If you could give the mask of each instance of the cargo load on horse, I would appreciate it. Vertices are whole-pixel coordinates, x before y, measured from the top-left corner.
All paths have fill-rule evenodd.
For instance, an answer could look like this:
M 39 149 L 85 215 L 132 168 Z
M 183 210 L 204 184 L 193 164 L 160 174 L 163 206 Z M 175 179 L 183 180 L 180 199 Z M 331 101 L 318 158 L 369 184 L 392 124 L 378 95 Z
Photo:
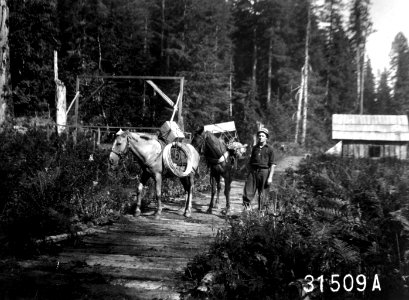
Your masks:
M 163 141 L 166 145 L 163 149 L 163 163 L 166 169 L 170 170 L 175 176 L 180 177 L 184 177 L 189 175 L 193 171 L 193 156 L 190 148 L 187 144 L 182 141 L 185 137 L 183 132 L 179 127 L 176 122 L 172 121 L 167 121 L 161 126 L 160 130 L 159 139 Z
M 237 159 L 243 156 L 246 150 L 247 145 L 244 145 L 237 141 L 237 134 L 236 134 L 234 122 L 228 122 L 226 123 L 215 124 L 202 127 L 197 130 L 192 140 L 192 144 L 206 160 L 210 170 L 211 200 L 207 212 L 212 213 L 212 208 L 218 208 L 219 196 L 221 187 L 220 180 L 222 176 L 224 178 L 225 188 L 224 192 L 226 199 L 226 207 L 223 212 L 228 214 L 230 209 L 230 191 L 233 173 L 237 170 Z M 234 131 L 234 135 L 231 134 L 232 128 Z M 226 124 L 228 125 L 228 129 L 226 130 Z M 214 197 L 216 193 L 216 203 Z M 215 136 L 219 133 L 219 137 Z

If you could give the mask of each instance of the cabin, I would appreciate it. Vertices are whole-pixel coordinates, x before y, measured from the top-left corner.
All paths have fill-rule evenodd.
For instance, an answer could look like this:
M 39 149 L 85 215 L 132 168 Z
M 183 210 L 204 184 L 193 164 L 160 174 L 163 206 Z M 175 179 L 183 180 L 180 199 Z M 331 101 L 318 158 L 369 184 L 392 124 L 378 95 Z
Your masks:
M 332 139 L 341 142 L 341 156 L 347 157 L 364 158 L 377 158 L 394 157 L 400 159 L 407 159 L 408 151 L 409 134 L 408 119 L 407 115 L 365 115 L 343 114 L 334 114 L 332 118 Z

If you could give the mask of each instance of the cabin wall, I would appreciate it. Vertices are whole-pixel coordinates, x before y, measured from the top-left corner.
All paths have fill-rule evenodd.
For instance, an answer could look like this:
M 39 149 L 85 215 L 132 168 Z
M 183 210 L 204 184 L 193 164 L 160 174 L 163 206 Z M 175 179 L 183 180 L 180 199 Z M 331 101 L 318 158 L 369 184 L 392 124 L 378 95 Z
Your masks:
M 390 142 L 368 141 L 346 141 L 344 140 L 342 144 L 342 156 L 348 157 L 363 158 L 377 158 L 394 157 L 400 159 L 408 159 L 408 144 L 405 142 Z

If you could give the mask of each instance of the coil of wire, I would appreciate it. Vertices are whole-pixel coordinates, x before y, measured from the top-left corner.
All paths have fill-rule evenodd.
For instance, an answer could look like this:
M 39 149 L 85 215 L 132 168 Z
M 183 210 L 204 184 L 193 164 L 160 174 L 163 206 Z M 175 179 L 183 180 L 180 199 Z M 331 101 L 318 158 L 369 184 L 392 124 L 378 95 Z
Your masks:
M 169 169 L 172 173 L 178 177 L 185 177 L 189 175 L 193 170 L 193 166 L 192 155 L 187 145 L 187 144 L 182 143 L 178 142 L 173 142 L 166 145 L 163 150 L 163 162 L 165 167 Z M 172 160 L 172 147 L 177 148 L 177 151 L 182 151 L 186 157 L 187 165 L 186 163 L 186 168 L 184 168 L 184 170 L 179 166 Z

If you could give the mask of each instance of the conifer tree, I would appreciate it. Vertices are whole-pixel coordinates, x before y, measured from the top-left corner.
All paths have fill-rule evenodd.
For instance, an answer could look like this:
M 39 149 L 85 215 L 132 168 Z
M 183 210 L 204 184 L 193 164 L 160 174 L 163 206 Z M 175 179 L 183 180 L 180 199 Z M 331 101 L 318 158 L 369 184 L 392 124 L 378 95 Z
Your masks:
M 385 69 L 381 74 L 377 90 L 377 100 L 374 106 L 373 114 L 391 114 L 393 113 L 392 106 L 392 101 L 391 90 L 388 83 L 388 71 Z
M 372 31 L 372 22 L 370 16 L 369 9 L 371 4 L 371 0 L 354 0 L 352 4 L 350 16 L 350 25 L 349 29 L 352 36 L 352 42 L 353 42 L 356 60 L 356 79 L 357 83 L 356 85 L 357 89 L 356 98 L 356 112 L 363 113 L 363 102 L 364 72 L 364 68 L 365 60 L 364 62 L 366 47 L 366 42 L 368 37 Z
M 232 55 L 232 44 L 230 36 L 232 29 L 231 7 L 229 2 L 214 0 L 207 1 L 192 1 L 189 6 L 185 18 L 186 23 L 185 28 L 185 49 L 187 57 L 187 63 L 182 71 L 182 75 L 186 76 L 189 84 L 186 87 L 186 98 L 185 104 L 187 105 L 186 118 L 189 128 L 195 128 L 198 123 L 207 124 L 220 122 L 228 120 L 228 111 L 230 100 L 230 75 Z
M 376 102 L 375 83 L 375 79 L 372 70 L 372 68 L 370 60 L 368 58 L 366 65 L 364 77 L 363 102 L 363 113 L 366 114 L 375 114 L 376 106 Z
M 53 81 L 53 52 L 58 46 L 58 28 L 56 18 L 56 0 L 50 1 L 43 0 L 35 1 L 14 0 L 9 2 L 10 13 L 10 17 L 9 21 L 10 25 L 9 42 L 10 46 L 10 63 L 11 85 L 13 89 L 13 93 L 14 111 L 16 116 L 25 115 L 33 115 L 36 113 L 47 112 L 49 108 L 54 106 L 54 101 L 55 89 Z
M 409 90 L 409 48 L 407 39 L 403 33 L 398 33 L 395 38 L 392 45 L 392 58 L 391 65 L 393 72 L 393 103 L 391 108 L 391 112 L 398 114 L 402 113 L 405 114 L 409 109 L 409 102 L 408 98 Z
M 342 18 L 342 7 L 339 1 L 330 1 L 331 5 L 326 7 L 326 17 L 322 20 L 329 25 L 325 28 L 325 50 L 326 66 L 323 71 L 323 75 L 325 87 L 325 105 L 329 114 L 340 113 L 352 113 L 354 105 L 356 90 L 356 80 L 354 80 L 354 55 L 352 47 L 346 31 L 344 30 Z

